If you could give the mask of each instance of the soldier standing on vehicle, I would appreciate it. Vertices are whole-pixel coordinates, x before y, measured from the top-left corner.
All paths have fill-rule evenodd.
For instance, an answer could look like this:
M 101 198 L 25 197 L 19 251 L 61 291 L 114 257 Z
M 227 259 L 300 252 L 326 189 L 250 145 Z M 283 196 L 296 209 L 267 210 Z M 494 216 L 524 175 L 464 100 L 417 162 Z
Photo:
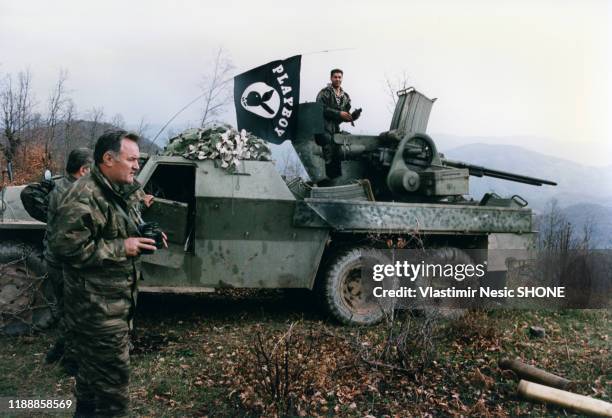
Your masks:
M 143 250 L 156 251 L 155 239 L 140 237 L 139 226 L 141 220 L 137 206 L 139 200 L 133 197 L 141 186 L 134 180 L 139 167 L 138 136 L 121 130 L 105 132 L 97 141 L 94 152 L 94 166 L 90 173 L 77 181 L 62 200 L 54 232 L 50 242 L 51 249 L 63 262 L 65 282 L 65 318 L 73 340 L 78 364 L 76 382 L 77 416 L 123 416 L 128 414 L 129 355 L 128 344 L 129 325 L 135 307 L 136 281 L 140 274 L 139 256 Z
M 49 248 L 48 238 L 51 236 L 56 225 L 55 221 L 57 217 L 58 208 L 61 198 L 77 179 L 89 173 L 93 160 L 91 150 L 86 148 L 79 148 L 71 151 L 68 157 L 66 168 L 67 175 L 55 180 L 53 188 L 49 194 L 48 198 L 47 221 L 44 249 L 44 255 L 49 279 L 52 285 L 55 298 L 55 307 L 53 314 L 58 326 L 58 335 L 54 345 L 47 354 L 45 359 L 47 363 L 53 363 L 62 358 L 62 365 L 69 374 L 74 375 L 76 370 L 73 356 L 69 347 L 69 343 L 66 339 L 66 332 L 64 322 L 64 299 L 62 267 L 61 263 Z
M 340 127 L 340 123 L 345 122 L 352 122 L 359 117 L 361 110 L 350 113 L 351 105 L 351 100 L 349 95 L 341 87 L 343 76 L 343 71 L 337 68 L 330 71 L 330 83 L 318 93 L 316 101 L 323 105 L 324 113 L 324 133 L 315 136 L 317 143 L 321 146 L 326 165 L 326 172 L 328 179 L 332 179 L 341 175 L 341 167 L 340 160 L 333 142 L 333 135 L 341 132 Z

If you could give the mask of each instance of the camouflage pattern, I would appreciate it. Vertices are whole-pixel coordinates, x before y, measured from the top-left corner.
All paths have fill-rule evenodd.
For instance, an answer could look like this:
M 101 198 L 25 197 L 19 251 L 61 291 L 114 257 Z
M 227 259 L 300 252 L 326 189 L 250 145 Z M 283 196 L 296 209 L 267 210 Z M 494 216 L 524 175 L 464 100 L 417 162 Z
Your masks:
M 63 340 L 62 336 L 63 332 L 63 326 L 61 320 L 63 316 L 63 280 L 61 263 L 53 254 L 49 249 L 48 240 L 52 233 L 57 215 L 57 211 L 62 197 L 74 182 L 77 179 L 71 176 L 68 176 L 55 179 L 55 185 L 49 194 L 48 199 L 47 220 L 45 237 L 43 242 L 44 248 L 44 256 L 47 266 L 48 276 L 53 288 L 55 299 L 55 303 L 53 311 L 54 318 L 59 322 L 58 326 L 60 335 L 59 340 Z
M 47 263 L 61 269 L 61 263 L 53 254 L 49 249 L 48 242 L 48 237 L 51 236 L 55 223 L 60 202 L 65 193 L 72 185 L 76 181 L 75 177 L 70 175 L 58 178 L 54 180 L 55 185 L 49 194 L 48 198 L 47 221 L 45 238 L 44 243 L 44 256 Z
M 347 92 L 341 89 L 341 96 L 337 100 L 335 92 L 332 86 L 328 85 L 327 87 L 321 90 L 317 96 L 317 102 L 323 104 L 324 116 L 324 133 L 315 135 L 315 140 L 317 145 L 321 146 L 323 156 L 326 165 L 325 170 L 328 179 L 333 179 L 342 175 L 340 159 L 337 148 L 333 142 L 334 134 L 341 132 L 340 125 L 343 121 L 340 114 L 343 111 L 349 112 L 351 107 L 350 98 Z
M 126 257 L 124 240 L 131 236 L 139 236 L 136 227 L 140 219 L 137 206 L 139 199 L 134 195 L 140 187 L 139 183 L 118 187 L 112 185 L 95 166 L 90 173 L 77 180 L 62 200 L 50 242 L 50 249 L 62 262 L 65 281 L 65 321 L 75 348 L 78 371 L 76 382 L 76 396 L 78 403 L 95 405 L 95 416 L 119 416 L 127 413 L 129 373 L 129 323 L 135 306 L 136 280 L 139 270 L 138 259 Z M 116 205 L 121 205 L 133 222 L 128 222 L 121 214 Z
M 336 100 L 336 95 L 333 86 L 329 85 L 318 93 L 316 101 L 322 104 L 324 108 L 325 130 L 328 133 L 332 135 L 340 132 L 340 123 L 344 121 L 340 116 L 340 112 L 345 111 L 350 112 L 351 105 L 350 96 L 345 91 L 341 89 L 342 95 L 340 98 L 340 104 Z
M 138 186 L 132 193 L 126 196 L 128 208 L 129 206 L 134 212 L 134 220 L 135 218 L 138 225 L 142 220 L 142 211 L 144 211 L 146 207 L 144 202 L 146 194 L 139 183 L 135 180 L 133 185 L 127 188 L 123 188 L 125 194 L 125 190 L 133 190 L 135 185 Z
M 44 180 L 39 183 L 33 183 L 26 186 L 22 189 L 19 196 L 24 208 L 31 217 L 41 222 L 47 222 L 48 206 L 49 195 L 55 186 L 55 179 L 51 179 L 49 180 Z
M 61 262 L 57 259 L 49 249 L 48 240 L 55 226 L 55 222 L 60 201 L 66 192 L 76 180 L 74 176 L 69 175 L 54 180 L 54 187 L 48 195 L 48 202 L 46 232 L 43 240 L 44 250 L 44 256 L 47 269 L 48 279 L 51 283 L 54 297 L 54 303 L 52 306 L 52 314 L 55 321 L 57 321 L 57 334 L 56 347 L 64 347 L 64 359 L 74 358 L 74 351 L 71 344 L 66 339 L 66 328 L 64 322 L 64 282 Z

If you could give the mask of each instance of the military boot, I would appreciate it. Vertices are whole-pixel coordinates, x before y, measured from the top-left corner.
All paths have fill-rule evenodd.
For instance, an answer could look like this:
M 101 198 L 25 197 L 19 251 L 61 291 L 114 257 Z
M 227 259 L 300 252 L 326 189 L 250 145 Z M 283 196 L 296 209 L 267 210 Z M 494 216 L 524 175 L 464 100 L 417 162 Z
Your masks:
M 78 363 L 73 359 L 64 357 L 61 362 L 61 365 L 65 373 L 70 376 L 76 376 L 76 375 L 78 371 Z
M 76 408 L 73 418 L 95 418 L 95 405 L 90 402 L 77 401 Z
M 51 364 L 56 362 L 61 359 L 64 354 L 64 347 L 65 349 L 64 341 L 58 340 L 54 345 L 47 353 L 45 357 L 45 361 L 47 364 Z

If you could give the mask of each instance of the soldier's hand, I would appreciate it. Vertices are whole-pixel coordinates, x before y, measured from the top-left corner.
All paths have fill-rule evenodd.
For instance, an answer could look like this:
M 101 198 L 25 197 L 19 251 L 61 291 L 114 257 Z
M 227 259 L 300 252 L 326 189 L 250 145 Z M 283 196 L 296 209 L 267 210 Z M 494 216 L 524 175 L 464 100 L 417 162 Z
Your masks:
M 148 194 L 144 196 L 143 201 L 144 205 L 148 208 L 149 207 L 153 204 L 154 200 L 154 196 Z
M 157 249 L 155 245 L 155 240 L 149 238 L 135 237 L 128 238 L 124 241 L 125 251 L 127 256 L 130 257 L 138 256 L 143 249 L 155 251 Z
M 350 122 L 354 121 L 350 113 L 345 111 L 341 111 L 340 113 L 340 117 L 341 117 L 343 121 Z

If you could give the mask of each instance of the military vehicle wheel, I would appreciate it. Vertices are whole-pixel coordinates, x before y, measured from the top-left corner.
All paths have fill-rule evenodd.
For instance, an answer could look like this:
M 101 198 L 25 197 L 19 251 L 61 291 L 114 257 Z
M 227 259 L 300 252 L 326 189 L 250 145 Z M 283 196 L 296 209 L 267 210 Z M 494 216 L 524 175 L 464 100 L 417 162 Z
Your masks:
M 46 268 L 40 251 L 29 245 L 21 242 L 10 241 L 0 243 L 0 332 L 12 335 L 19 335 L 50 326 L 52 322 L 51 308 L 49 303 L 52 292 L 50 284 L 46 279 Z
M 381 305 L 380 300 L 374 297 L 372 292 L 375 282 L 371 280 L 362 280 L 362 269 L 365 264 L 364 257 L 369 256 L 371 249 L 365 248 L 354 248 L 338 254 L 330 261 L 324 277 L 323 296 L 326 307 L 335 319 L 346 325 L 372 325 L 381 321 L 385 315 L 385 307 Z
M 455 299 L 449 298 L 439 298 L 441 299 L 428 300 L 420 310 L 425 316 L 432 317 L 438 317 L 450 319 L 458 318 L 462 316 L 467 312 L 466 301 L 459 302 Z M 432 255 L 430 262 L 442 265 L 474 264 L 474 260 L 463 250 L 453 247 L 443 247 L 430 250 Z M 478 282 L 477 278 L 466 278 L 465 280 L 453 282 L 453 287 L 458 289 L 477 288 Z M 421 277 L 416 279 L 421 285 L 434 287 L 445 282 L 438 277 L 433 277 L 423 278 Z M 445 284 L 442 288 L 446 288 Z

